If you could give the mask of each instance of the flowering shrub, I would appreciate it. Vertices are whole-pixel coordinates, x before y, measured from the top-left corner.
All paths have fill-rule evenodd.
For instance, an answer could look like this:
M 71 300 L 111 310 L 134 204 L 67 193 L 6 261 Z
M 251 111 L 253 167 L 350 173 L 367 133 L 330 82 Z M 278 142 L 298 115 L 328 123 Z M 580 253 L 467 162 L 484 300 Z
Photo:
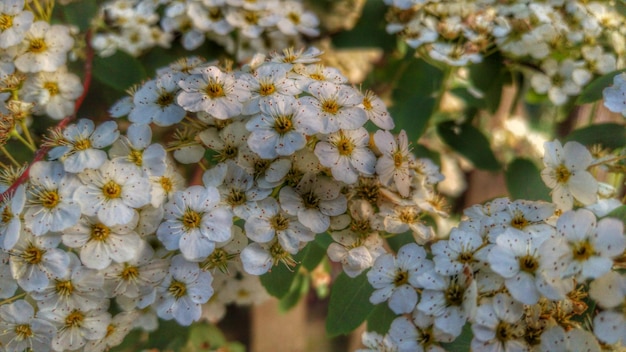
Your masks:
M 244 346 L 226 342 L 212 325 L 224 318 L 227 304 L 254 305 L 274 295 L 285 309 L 292 307 L 314 286 L 320 299 L 332 281 L 326 327 L 329 336 L 350 333 L 367 320 L 359 351 L 492 351 L 617 350 L 626 345 L 626 243 L 623 202 L 625 127 L 622 119 L 603 123 L 601 107 L 626 116 L 626 89 L 622 43 L 623 4 L 578 1 L 520 2 L 464 1 L 371 1 L 348 10 L 362 20 L 318 20 L 342 12 L 342 2 L 208 0 L 200 1 L 115 0 L 100 3 L 9 0 L 0 4 L 0 147 L 2 151 L 0 245 L 0 349 L 8 351 L 122 351 L 153 348 L 206 350 L 195 336 L 211 336 L 211 347 L 238 350 Z M 466 181 L 462 169 L 504 173 L 507 189 L 495 189 L 497 197 L 480 196 L 480 204 L 463 204 Z M 198 329 L 178 340 L 158 342 L 158 325 L 168 321 Z M 580 124 L 580 105 L 594 103 L 587 120 Z M 132 334 L 139 329 L 151 333 L 146 340 Z M 374 49 L 346 49 L 354 44 Z

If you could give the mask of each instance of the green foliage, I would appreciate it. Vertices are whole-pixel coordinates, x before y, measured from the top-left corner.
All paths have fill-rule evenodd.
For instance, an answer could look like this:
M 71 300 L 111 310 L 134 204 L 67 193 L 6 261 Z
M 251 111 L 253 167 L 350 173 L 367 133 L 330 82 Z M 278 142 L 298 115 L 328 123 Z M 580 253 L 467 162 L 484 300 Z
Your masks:
M 72 2 L 66 5 L 56 7 L 54 11 L 58 10 L 62 12 L 62 16 L 67 23 L 75 25 L 79 28 L 81 32 L 85 32 L 90 27 L 91 19 L 95 17 L 98 11 L 98 8 L 95 0 L 83 0 L 79 2 Z
M 307 251 L 306 248 L 293 257 L 297 264 L 294 267 L 290 268 L 282 263 L 274 266 L 265 274 L 260 276 L 260 281 L 269 294 L 280 299 L 289 293 L 292 284 L 295 279 L 301 265 L 301 259 Z
M 606 217 L 609 218 L 616 218 L 620 220 L 625 223 L 626 223 L 626 205 L 623 205 L 619 207 L 610 212 Z
M 480 63 L 469 66 L 469 77 L 472 85 L 480 91 L 484 95 L 479 99 L 482 106 L 492 113 L 498 109 L 500 102 L 503 86 L 508 82 L 507 77 L 507 72 L 503 63 L 503 57 L 497 52 L 488 56 Z
M 414 239 L 411 231 L 408 231 L 403 233 L 394 235 L 388 238 L 387 237 L 387 242 L 391 249 L 396 252 L 403 246 L 409 243 L 414 243 L 415 241 Z
M 285 312 L 294 307 L 300 300 L 303 297 L 308 293 L 310 286 L 310 281 L 308 277 L 304 274 L 300 272 L 296 276 L 289 290 L 285 296 L 283 296 L 279 303 L 279 308 L 281 312 Z
M 165 320 L 159 320 L 159 328 L 155 331 L 149 334 L 147 345 L 143 348 L 156 348 L 174 350 L 176 351 L 185 346 L 189 338 L 191 330 L 189 327 L 179 325 L 175 320 L 163 321 Z
M 123 92 L 133 85 L 138 83 L 147 78 L 146 72 L 141 62 L 135 58 L 123 52 L 119 51 L 112 56 L 103 58 L 98 56 L 94 57 L 93 68 L 93 74 L 96 79 L 102 83 L 121 92 Z
M 245 352 L 245 347 L 239 343 L 228 342 L 222 331 L 212 324 L 202 323 L 193 325 L 189 328 L 189 339 L 186 345 L 179 350 L 182 352 L 200 352 L 207 351 L 205 352 L 223 350 L 233 352 Z
M 441 345 L 445 350 L 450 351 L 471 351 L 471 342 L 473 335 L 471 328 L 471 323 L 466 323 L 464 327 L 460 336 L 456 338 L 454 342 L 448 343 L 441 343 Z
M 512 199 L 517 199 L 540 200 L 551 201 L 549 190 L 541 178 L 539 168 L 530 160 L 522 158 L 517 158 L 510 163 L 507 167 L 505 178 L 508 191 Z
M 622 69 L 620 70 L 614 71 L 599 77 L 594 80 L 589 84 L 585 87 L 577 99 L 575 103 L 580 105 L 594 102 L 598 100 L 602 99 L 602 91 L 607 87 L 612 86 L 613 78 L 620 73 L 626 72 L 626 69 Z
M 484 134 L 468 122 L 459 125 L 452 121 L 447 121 L 437 125 L 437 131 L 439 135 L 448 146 L 471 161 L 477 168 L 490 171 L 496 171 L 500 169 L 500 165 L 496 159 L 489 145 L 489 141 Z
M 389 110 L 394 119 L 396 126 L 396 130 L 403 129 L 407 132 L 409 139 L 415 141 L 423 134 L 439 102 L 440 90 L 444 80 L 444 75 L 442 71 L 422 60 L 409 57 L 403 61 L 399 62 L 394 74 L 397 79 L 397 83 L 395 88 L 392 93 L 393 103 Z
M 386 23 L 382 14 L 386 12 L 387 7 L 383 2 L 377 1 L 367 1 L 364 6 L 362 15 L 354 28 L 349 31 L 340 32 L 332 37 L 333 44 L 339 48 L 378 47 L 388 51 L 394 48 L 396 41 L 394 37 L 387 33 L 385 29 Z
M 590 146 L 596 144 L 600 144 L 604 147 L 611 148 L 620 148 L 626 146 L 626 126 L 622 124 L 612 123 L 605 123 L 603 124 L 591 125 L 574 131 L 567 136 L 563 142 L 564 143 L 568 141 L 576 141 L 582 144 Z
M 390 326 L 393 321 L 398 315 L 393 312 L 388 306 L 387 302 L 383 302 L 383 303 L 376 305 L 367 319 L 367 330 L 376 332 L 383 335 L 388 332 Z
M 369 298 L 374 290 L 368 280 L 365 272 L 355 278 L 350 278 L 343 271 L 334 282 L 331 290 L 328 314 L 326 320 L 326 330 L 329 336 L 333 337 L 338 335 L 350 333 L 362 323 L 370 314 L 373 310 L 375 306 L 370 303 Z

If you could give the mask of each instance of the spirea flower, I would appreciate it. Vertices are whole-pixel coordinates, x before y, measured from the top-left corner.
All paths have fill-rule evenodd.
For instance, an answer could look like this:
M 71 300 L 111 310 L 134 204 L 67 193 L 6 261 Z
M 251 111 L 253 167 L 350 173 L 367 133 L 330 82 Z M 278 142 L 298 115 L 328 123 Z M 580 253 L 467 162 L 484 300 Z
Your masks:
M 33 306 L 25 300 L 18 300 L 12 303 L 0 306 L 0 341 L 4 350 L 8 352 L 21 352 L 29 349 L 36 351 L 46 352 L 51 350 L 51 341 L 56 332 L 56 328 L 50 322 L 35 316 L 35 312 Z

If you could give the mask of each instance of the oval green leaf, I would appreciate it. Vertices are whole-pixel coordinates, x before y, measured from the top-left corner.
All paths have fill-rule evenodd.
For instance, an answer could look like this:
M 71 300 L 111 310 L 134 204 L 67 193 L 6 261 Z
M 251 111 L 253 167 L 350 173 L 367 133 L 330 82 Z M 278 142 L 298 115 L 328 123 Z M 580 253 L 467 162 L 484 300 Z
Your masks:
M 598 124 L 575 130 L 566 137 L 564 141 L 576 141 L 582 144 L 590 146 L 595 144 L 599 144 L 608 148 L 621 148 L 626 146 L 626 126 L 615 123 L 605 123 L 603 124 Z
M 505 175 L 505 177 L 507 188 L 512 199 L 544 200 L 547 201 L 551 200 L 549 190 L 541 178 L 539 169 L 537 167 L 533 162 L 527 159 L 519 158 L 514 160 L 508 166 Z
M 143 66 L 137 59 L 123 52 L 119 51 L 112 56 L 103 58 L 98 56 L 94 57 L 93 68 L 93 76 L 100 82 L 121 92 L 123 92 L 133 85 L 139 83 L 148 77 Z
M 374 310 L 375 306 L 370 303 L 369 298 L 374 290 L 368 280 L 365 272 L 355 278 L 351 278 L 342 272 L 337 278 L 332 286 L 328 313 L 326 321 L 326 331 L 331 337 L 343 334 L 348 334 L 358 327 L 370 314 Z
M 496 159 L 492 151 L 488 140 L 483 133 L 469 123 L 457 124 L 453 121 L 447 121 L 437 125 L 437 131 L 439 135 L 448 146 L 471 161 L 476 168 L 491 171 L 496 171 L 500 169 L 500 165 Z

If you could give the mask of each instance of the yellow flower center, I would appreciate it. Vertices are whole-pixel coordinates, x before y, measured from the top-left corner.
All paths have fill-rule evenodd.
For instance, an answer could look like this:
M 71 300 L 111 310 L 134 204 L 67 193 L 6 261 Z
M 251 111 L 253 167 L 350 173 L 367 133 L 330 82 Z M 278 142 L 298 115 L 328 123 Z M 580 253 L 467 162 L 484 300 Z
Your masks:
M 10 209 L 10 205 L 8 203 L 3 210 L 2 213 L 1 218 L 3 223 L 5 223 L 5 224 L 9 222 L 13 219 L 13 214 Z
M 125 266 L 120 275 L 121 278 L 126 281 L 132 281 L 136 280 L 139 276 L 139 271 L 137 267 L 128 265 L 129 264 L 125 264 Z
M 48 209 L 51 209 L 57 206 L 60 201 L 60 197 L 57 190 L 53 190 L 46 190 L 38 194 L 38 202 L 44 207 Z
M 168 107 L 170 105 L 174 102 L 174 94 L 164 91 L 158 96 L 156 103 L 162 108 Z
M 332 99 L 328 100 L 326 100 L 322 102 L 322 110 L 330 114 L 335 114 L 337 113 L 339 109 L 339 105 L 336 100 Z
M 13 16 L 8 15 L 3 13 L 4 14 L 0 14 L 0 30 L 3 31 L 8 29 L 12 27 L 13 25 Z
M 116 328 L 116 326 L 112 324 L 110 324 L 107 326 L 105 338 L 110 336 L 115 332 Z
M 56 282 L 55 289 L 59 296 L 67 297 L 71 295 L 74 289 L 72 284 L 70 280 L 65 281 L 57 280 Z
M 520 257 L 519 260 L 520 270 L 533 274 L 538 268 L 539 264 L 535 257 L 532 256 L 527 254 L 527 255 Z
M 273 83 L 269 82 L 271 83 L 260 83 L 260 87 L 259 94 L 263 96 L 267 96 L 273 94 L 276 90 L 276 89 Z
M 278 133 L 282 135 L 293 130 L 293 128 L 292 115 L 282 115 L 275 118 L 274 126 L 274 130 Z
M 171 179 L 165 176 L 162 176 L 159 180 L 161 186 L 166 193 L 168 193 L 172 191 L 173 187 L 173 183 Z
M 401 167 L 403 163 L 405 158 L 400 150 L 398 150 L 393 153 L 393 157 L 394 165 L 396 168 L 400 168 Z
M 566 183 L 569 179 L 571 175 L 571 173 L 567 168 L 565 165 L 561 164 L 556 168 L 555 172 L 555 176 L 558 183 Z
M 34 265 L 38 264 L 42 262 L 42 258 L 45 252 L 45 251 L 38 248 L 31 244 L 30 245 L 21 255 L 25 262 L 30 263 L 28 264 Z
M 43 38 L 35 38 L 29 41 L 29 47 L 28 51 L 34 53 L 40 53 L 46 51 L 47 47 L 47 46 Z
M 58 85 L 54 82 L 46 82 L 43 84 L 43 88 L 49 91 L 50 96 L 55 96 L 59 93 L 59 89 Z
M 231 189 L 227 198 L 227 203 L 232 206 L 237 206 L 245 203 L 246 201 L 246 197 L 245 193 L 237 189 Z
M 397 271 L 394 278 L 394 285 L 397 287 L 406 284 L 408 281 L 408 276 L 409 278 L 408 272 L 404 271 Z
M 131 151 L 128 156 L 128 160 L 141 168 L 143 160 L 142 159 L 143 156 L 141 151 L 137 150 L 131 150 Z
M 190 209 L 187 209 L 183 215 L 181 222 L 182 222 L 184 227 L 187 231 L 191 229 L 198 228 L 200 225 L 201 221 L 201 217 L 199 213 Z
M 336 144 L 336 148 L 337 148 L 340 155 L 344 156 L 348 156 L 352 155 L 352 153 L 356 146 L 351 139 L 342 134 Z
M 221 83 L 211 80 L 208 84 L 205 89 L 205 92 L 209 97 L 214 99 L 217 98 L 225 96 L 223 85 Z
M 289 220 L 286 218 L 281 214 L 277 214 L 270 219 L 270 224 L 272 228 L 276 231 L 283 231 L 287 229 L 289 225 Z
M 16 340 L 21 341 L 31 337 L 34 335 L 29 324 L 22 324 L 21 325 L 17 325 L 15 328 Z
M 409 206 L 407 207 L 400 207 L 398 211 L 398 218 L 402 223 L 409 224 L 416 222 L 418 215 L 416 208 Z
M 296 23 L 296 25 L 300 23 L 300 18 L 299 14 L 298 14 L 294 12 L 289 12 L 287 16 L 295 25 Z
M 96 224 L 94 224 L 91 229 L 91 240 L 99 241 L 102 242 L 106 241 L 109 236 L 111 231 L 110 231 L 109 227 L 106 226 L 100 223 Z
M 365 98 L 364 96 L 362 103 L 363 105 L 365 110 L 371 110 L 373 107 L 369 98 L 366 96 Z
M 102 191 L 105 197 L 110 200 L 111 199 L 115 199 L 120 197 L 122 189 L 121 188 L 118 184 L 111 180 L 112 181 L 108 181 L 102 188 Z
M 259 19 L 259 17 L 257 13 L 253 11 L 245 11 L 244 15 L 244 19 L 248 24 L 255 25 L 258 23 Z
M 460 285 L 456 283 L 455 283 L 450 284 L 450 285 L 445 292 L 445 296 L 446 302 L 448 306 L 459 306 L 461 305 L 463 300 L 464 290 Z
M 303 195 L 303 202 L 305 207 L 308 208 L 316 208 L 319 204 L 320 200 L 312 191 Z
M 584 261 L 588 259 L 594 254 L 594 250 L 593 246 L 590 242 L 586 241 L 582 242 L 580 242 L 575 244 L 572 251 L 573 255 L 573 258 L 578 261 Z
M 81 327 L 85 318 L 83 313 L 78 310 L 75 310 L 72 312 L 66 317 L 65 322 L 65 327 L 70 328 L 72 328 Z
M 85 150 L 91 148 L 91 143 L 89 139 L 82 139 L 75 142 L 74 142 L 73 146 L 75 150 L 80 151 Z
M 516 211 L 511 221 L 510 225 L 513 227 L 521 230 L 528 226 L 530 222 L 526 219 L 525 220 L 524 214 L 520 211 Z
M 515 338 L 514 330 L 510 324 L 506 322 L 502 321 L 500 321 L 497 326 L 495 331 L 496 333 L 496 338 L 502 342 L 505 342 L 511 339 Z
M 172 280 L 172 282 L 168 288 L 168 292 L 176 299 L 178 299 L 182 297 L 186 294 L 186 284 L 182 282 L 176 280 Z

